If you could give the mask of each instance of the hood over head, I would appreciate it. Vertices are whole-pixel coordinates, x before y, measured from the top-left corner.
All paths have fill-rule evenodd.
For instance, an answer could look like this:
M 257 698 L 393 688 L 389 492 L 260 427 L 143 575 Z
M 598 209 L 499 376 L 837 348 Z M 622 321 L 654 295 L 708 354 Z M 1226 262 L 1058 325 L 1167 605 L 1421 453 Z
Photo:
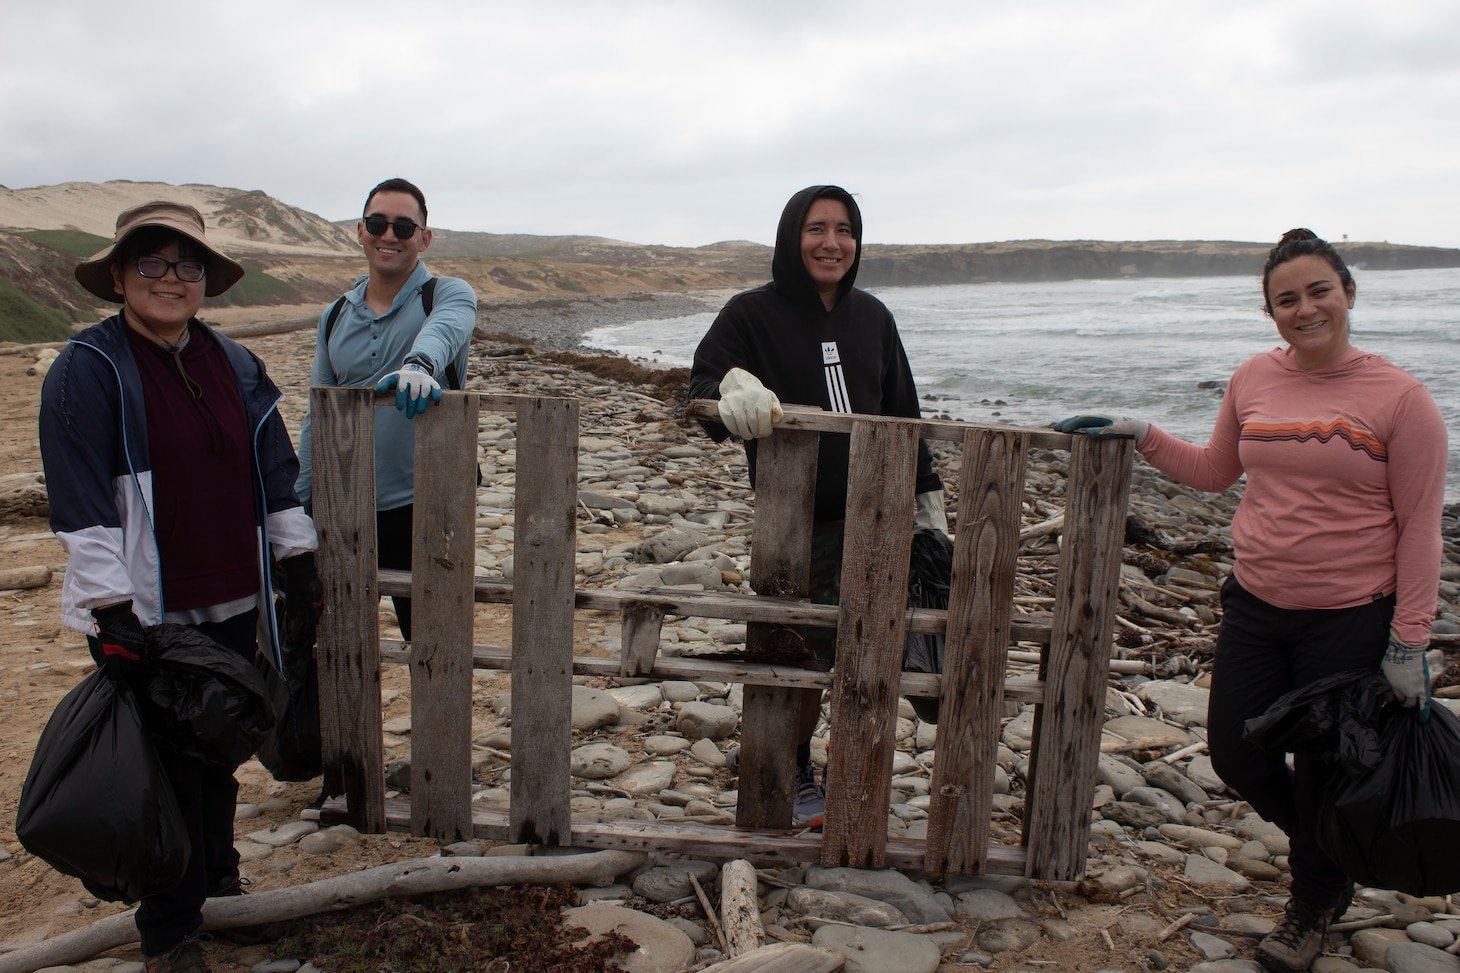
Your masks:
M 783 210 L 777 231 L 772 268 L 773 285 L 776 291 L 796 304 L 812 306 L 819 310 L 824 308 L 814 282 L 804 265 L 801 254 L 801 232 L 808 212 L 814 202 L 823 198 L 834 199 L 846 204 L 857 246 L 856 254 L 847 272 L 838 284 L 838 302 L 854 287 L 862 253 L 862 218 L 856 201 L 845 189 L 834 185 L 818 185 L 805 188 L 792 196 Z

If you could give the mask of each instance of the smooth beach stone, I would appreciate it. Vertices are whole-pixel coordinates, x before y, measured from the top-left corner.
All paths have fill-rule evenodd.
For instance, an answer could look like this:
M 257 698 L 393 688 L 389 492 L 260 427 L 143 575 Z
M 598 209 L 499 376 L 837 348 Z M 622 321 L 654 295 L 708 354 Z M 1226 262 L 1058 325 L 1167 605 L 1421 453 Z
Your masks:
M 1187 881 L 1200 889 L 1217 894 L 1239 893 L 1247 890 L 1251 884 L 1250 880 L 1241 874 L 1202 856 L 1193 855 L 1188 857 L 1182 874 Z
M 1186 777 L 1209 794 L 1218 794 L 1226 791 L 1226 785 L 1213 769 L 1210 757 L 1202 753 L 1192 758 L 1186 768 Z
M 1209 961 L 1228 959 L 1234 957 L 1236 953 L 1236 949 L 1230 942 L 1207 933 L 1196 931 L 1189 935 L 1188 940 L 1202 960 Z
M 1158 760 L 1147 763 L 1142 769 L 1142 774 L 1149 785 L 1159 788 L 1175 796 L 1185 804 L 1201 803 L 1210 799 L 1208 794 L 1178 769 L 1163 761 Z
M 614 687 L 605 691 L 617 701 L 621 707 L 632 709 L 652 709 L 659 706 L 664 700 L 662 692 L 658 685 L 651 683 L 640 685 Z
M 1392 973 L 1460 973 L 1460 958 L 1432 946 L 1416 942 L 1393 944 L 1385 953 L 1385 968 Z
M 883 927 L 908 923 L 908 917 L 895 907 L 885 902 L 848 892 L 834 892 L 801 886 L 789 891 L 785 901 L 788 908 L 802 915 L 839 920 L 861 926 Z
M 573 749 L 570 755 L 570 773 L 575 777 L 598 780 L 614 777 L 628 769 L 632 763 L 632 756 L 624 749 L 615 745 L 596 741 Z
M 636 894 L 655 902 L 668 902 L 695 894 L 690 879 L 691 875 L 706 890 L 718 878 L 718 867 L 714 862 L 686 859 L 672 861 L 652 867 L 642 872 L 633 879 L 632 886 Z
M 812 935 L 813 946 L 828 946 L 835 949 L 845 957 L 844 973 L 935 973 L 941 958 L 940 950 L 931 939 L 919 935 L 856 927 L 822 926 Z
M 585 731 L 617 724 L 621 717 L 621 707 L 617 700 L 606 692 L 585 686 L 573 685 L 571 689 L 571 708 L 572 728 L 576 731 Z
M 1135 687 L 1134 694 L 1143 701 L 1157 705 L 1168 716 L 1184 725 L 1205 726 L 1207 717 L 1209 691 L 1186 683 L 1164 680 L 1151 680 Z
M 1106 752 L 1113 751 L 1159 750 L 1188 746 L 1191 742 L 1191 735 L 1185 731 L 1149 717 L 1133 716 L 1122 716 L 1108 721 L 1102 726 L 1101 749 Z
M 1000 737 L 1001 741 L 1012 750 L 1027 753 L 1032 746 L 1033 724 L 1033 712 L 1031 707 L 1023 710 L 1005 725 Z
M 1160 835 L 1167 840 L 1191 848 L 1220 847 L 1230 852 L 1234 852 L 1244 847 L 1244 841 L 1234 836 L 1206 829 L 1178 824 L 1167 824 L 1159 827 Z
M 718 740 L 727 738 L 733 734 L 739 725 L 739 718 L 733 708 L 712 703 L 695 701 L 683 704 L 676 723 L 676 729 L 690 739 L 703 739 Z
M 305 835 L 319 831 L 319 823 L 312 821 L 295 821 L 285 823 L 275 828 L 256 831 L 247 835 L 249 841 L 276 848 L 297 842 Z
M 725 756 L 710 738 L 701 738 L 693 743 L 688 749 L 692 755 L 706 764 L 713 767 L 722 767 L 726 766 Z
M 642 741 L 645 751 L 657 756 L 668 756 L 685 751 L 691 748 L 691 741 L 681 736 L 675 736 L 660 734 L 656 734 L 647 737 Z
M 914 923 L 949 922 L 949 912 L 929 889 L 899 872 L 888 870 L 868 870 L 848 868 L 825 868 L 817 866 L 809 869 L 804 880 L 808 886 L 829 891 L 845 891 L 886 902 L 898 908 Z
M 625 973 L 676 973 L 696 964 L 696 946 L 685 933 L 662 919 L 618 905 L 595 903 L 565 910 L 562 917 L 565 925 L 588 929 L 591 938 L 612 931 L 620 933 L 638 944 L 637 948 L 626 956 L 615 957 L 615 961 Z
M 634 767 L 614 778 L 612 782 L 613 786 L 635 796 L 644 796 L 657 793 L 671 787 L 677 769 L 674 763 L 666 761 L 649 761 Z
M 1040 927 L 1036 922 L 1021 918 L 1008 918 L 994 920 L 981 925 L 978 930 L 975 941 L 979 948 L 993 954 L 1023 950 L 1034 944 L 1039 939 Z
M 1454 934 L 1430 921 L 1420 921 L 1407 926 L 1405 930 L 1410 939 L 1419 943 L 1442 950 L 1456 941 Z
M 1026 913 L 1011 896 L 995 889 L 975 889 L 962 893 L 957 897 L 956 912 L 979 921 L 1024 917 Z
M 1126 760 L 1115 754 L 1101 753 L 1097 760 L 1097 774 L 1100 782 L 1110 786 L 1118 798 L 1123 798 L 1132 789 L 1143 785 L 1147 782 L 1140 770 L 1131 766 Z

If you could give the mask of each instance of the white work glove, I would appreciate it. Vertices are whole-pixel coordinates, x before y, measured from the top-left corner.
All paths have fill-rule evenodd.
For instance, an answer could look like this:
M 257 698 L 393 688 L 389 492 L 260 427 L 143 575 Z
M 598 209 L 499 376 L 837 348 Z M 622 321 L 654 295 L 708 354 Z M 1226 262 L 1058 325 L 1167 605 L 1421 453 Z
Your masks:
M 1386 652 L 1380 668 L 1398 701 L 1406 707 L 1427 707 L 1429 695 L 1429 675 L 1428 664 L 1425 654 L 1426 645 L 1415 646 L 1404 643 L 1391 628 Z
M 915 526 L 919 528 L 935 529 L 945 534 L 949 532 L 946 515 L 944 490 L 934 490 L 918 494 L 916 500 Z
M 721 396 L 718 407 L 720 420 L 733 434 L 744 440 L 761 438 L 771 434 L 774 423 L 783 417 L 783 411 L 776 395 L 765 387 L 754 375 L 737 367 L 729 370 L 719 385 Z
M 1143 420 L 1120 416 L 1101 414 L 1083 414 L 1064 419 L 1054 423 L 1053 428 L 1057 431 L 1067 433 L 1080 433 L 1093 437 L 1133 438 L 1137 447 L 1141 444 L 1149 430 L 1149 423 Z
M 419 361 L 408 359 L 401 369 L 385 376 L 376 387 L 376 392 L 384 392 L 396 388 L 396 407 L 405 413 L 408 419 L 426 411 L 432 402 L 440 402 L 442 395 L 441 387 L 432 375 L 429 366 Z

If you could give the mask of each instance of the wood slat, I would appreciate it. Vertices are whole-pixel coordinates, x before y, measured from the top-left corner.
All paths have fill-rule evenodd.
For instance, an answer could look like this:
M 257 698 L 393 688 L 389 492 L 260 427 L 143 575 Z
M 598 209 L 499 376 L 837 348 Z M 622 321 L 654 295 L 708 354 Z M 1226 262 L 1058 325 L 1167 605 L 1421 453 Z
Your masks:
M 723 860 L 739 858 L 766 865 L 818 862 L 824 837 L 813 832 L 798 832 L 769 829 L 745 829 L 732 826 L 670 820 L 647 822 L 572 822 L 571 846 L 576 848 L 613 849 L 676 854 L 692 857 Z M 510 813 L 498 809 L 476 808 L 473 814 L 474 834 L 476 838 L 497 841 L 511 840 Z M 913 872 L 921 867 L 923 843 L 917 839 L 888 838 L 886 852 L 887 866 Z M 999 845 L 989 848 L 987 874 L 1022 875 L 1026 872 L 1026 853 L 1020 846 Z M 394 798 L 387 802 L 387 823 L 390 831 L 410 833 L 409 801 Z M 345 820 L 349 812 L 344 800 L 327 801 L 321 812 L 322 825 Z
M 377 832 L 385 828 L 383 755 L 376 564 L 373 389 L 312 388 L 312 509 L 319 540 L 318 567 L 324 588 L 325 609 L 319 625 L 316 658 L 318 664 L 322 752 L 325 791 L 347 796 L 352 815 L 350 823 L 363 832 Z
M 906 619 L 908 560 L 910 555 L 919 426 L 915 423 L 879 423 L 858 421 L 852 427 L 840 609 L 831 709 L 834 742 L 828 753 L 825 835 L 822 865 L 878 868 L 886 866 L 886 816 L 890 795 L 890 777 Z
M 514 768 L 511 783 L 512 841 L 552 845 L 566 843 L 569 825 L 571 725 L 571 680 L 573 645 L 578 409 L 576 399 L 542 397 L 523 401 L 517 411 L 512 680 L 513 701 L 512 740 L 514 753 L 534 755 Z
M 658 607 L 639 603 L 629 603 L 624 606 L 621 617 L 621 645 L 619 674 L 627 677 L 642 676 L 652 671 L 660 643 L 664 611 Z
M 958 529 L 956 535 L 935 762 L 931 781 L 925 869 L 931 874 L 978 873 L 985 871 L 1000 723 L 1003 712 L 1008 641 L 1019 539 L 1018 534 L 1028 439 L 1020 433 L 970 429 L 964 443 L 960 480 Z
M 758 594 L 791 599 L 807 598 L 819 436 L 814 433 L 783 433 L 758 443 L 756 502 L 750 573 L 750 585 Z M 796 749 L 801 706 L 807 693 L 821 694 L 819 689 L 810 690 L 750 684 L 745 687 L 742 712 L 737 824 L 742 827 L 788 827 L 791 823 Z M 750 658 L 768 660 L 805 658 L 803 635 L 788 626 L 753 621 L 747 625 L 746 649 Z
M 1076 436 L 1071 449 L 1066 497 L 1066 524 L 1060 556 L 1052 639 L 1041 674 L 1047 682 L 1047 703 L 1036 706 L 1024 822 L 1024 840 L 1029 849 L 1029 874 L 1053 880 L 1072 880 L 1083 872 L 1087 855 L 1089 810 L 1095 785 L 1113 619 L 1118 588 L 1133 449 L 1131 440 L 1102 440 Z
M 415 461 L 412 571 L 413 639 L 410 659 L 412 739 L 411 781 L 413 833 L 446 841 L 464 840 L 471 834 L 471 713 L 474 582 L 477 395 L 463 393 L 444 399 L 415 420 Z
M 746 622 L 764 622 L 788 626 L 836 627 L 840 609 L 833 605 L 816 605 L 805 601 L 759 596 L 752 598 L 742 594 L 692 591 L 664 588 L 628 589 L 580 588 L 575 591 L 575 604 L 578 609 L 620 613 L 626 605 L 635 604 L 658 607 L 665 613 L 689 617 L 707 617 Z M 1045 612 L 1016 617 L 1011 624 L 1010 638 L 1015 641 L 1047 644 L 1050 636 L 1050 615 Z M 906 610 L 906 631 L 916 633 L 945 634 L 947 611 L 920 608 Z M 501 579 L 477 578 L 474 598 L 478 603 L 512 604 L 512 582 Z M 410 573 L 383 569 L 379 573 L 380 593 L 384 595 L 410 595 Z
M 784 419 L 776 423 L 776 430 L 794 430 L 848 434 L 855 422 L 870 422 L 882 424 L 911 424 L 917 427 L 920 439 L 961 442 L 969 429 L 984 429 L 997 432 L 1016 432 L 1025 435 L 1030 445 L 1044 448 L 1066 450 L 1070 448 L 1071 434 L 1055 432 L 1048 428 L 972 423 L 963 421 L 908 418 L 827 412 L 811 407 L 783 404 Z M 691 400 L 685 412 L 691 418 L 718 420 L 718 403 L 713 400 Z

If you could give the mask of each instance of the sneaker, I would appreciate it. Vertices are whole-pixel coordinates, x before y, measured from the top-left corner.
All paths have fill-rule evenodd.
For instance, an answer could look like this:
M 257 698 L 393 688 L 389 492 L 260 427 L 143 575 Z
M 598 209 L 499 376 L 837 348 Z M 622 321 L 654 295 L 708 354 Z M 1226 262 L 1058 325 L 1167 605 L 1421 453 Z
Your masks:
M 813 767 L 809 764 L 803 765 L 798 764 L 795 777 L 795 794 L 792 819 L 795 827 L 819 827 L 824 823 L 825 809 L 825 793 L 823 787 L 816 781 Z
M 211 973 L 198 941 L 191 937 L 185 939 L 164 953 L 145 958 L 145 973 Z
M 1264 969 L 1278 973 L 1295 973 L 1308 970 L 1323 948 L 1325 938 L 1333 913 L 1333 908 L 1317 908 L 1290 896 L 1283 917 L 1272 931 L 1258 945 L 1255 958 Z

